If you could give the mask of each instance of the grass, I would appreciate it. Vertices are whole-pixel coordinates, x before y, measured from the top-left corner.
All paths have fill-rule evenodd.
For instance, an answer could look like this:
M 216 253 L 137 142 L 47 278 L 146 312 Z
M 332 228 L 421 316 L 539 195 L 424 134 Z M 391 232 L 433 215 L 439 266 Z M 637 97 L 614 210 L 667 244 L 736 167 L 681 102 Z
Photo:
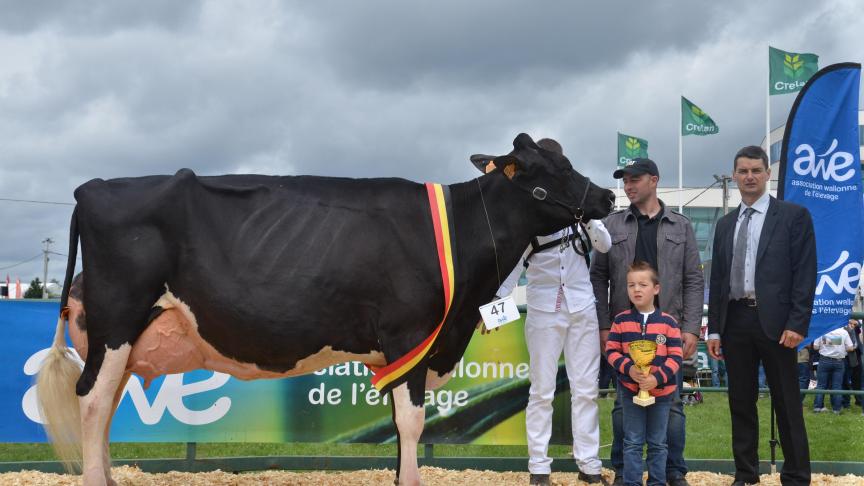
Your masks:
M 816 414 L 812 412 L 812 395 L 805 400 L 805 417 L 810 443 L 811 459 L 815 461 L 861 461 L 864 448 L 864 418 L 859 407 L 854 406 L 838 416 L 830 413 Z M 686 407 L 687 423 L 687 439 L 685 457 L 695 459 L 731 459 L 730 418 L 725 394 L 706 393 L 704 403 Z M 275 455 L 367 456 L 395 456 L 395 445 L 354 444 L 198 443 L 196 457 L 221 457 Z M 186 450 L 184 443 L 112 443 L 111 448 L 113 459 L 184 458 Z M 526 446 L 501 446 L 436 444 L 434 450 L 435 456 L 490 457 L 526 457 Z M 48 444 L 28 443 L 0 443 L 0 461 L 31 461 L 54 460 L 55 456 Z M 611 424 L 609 418 L 613 400 L 600 398 L 601 436 L 601 457 L 608 458 L 611 439 Z M 760 428 L 760 458 L 769 459 L 769 399 L 759 400 Z M 553 445 L 549 448 L 552 457 L 567 457 L 570 452 L 569 446 Z M 778 459 L 782 457 L 782 451 L 777 447 Z

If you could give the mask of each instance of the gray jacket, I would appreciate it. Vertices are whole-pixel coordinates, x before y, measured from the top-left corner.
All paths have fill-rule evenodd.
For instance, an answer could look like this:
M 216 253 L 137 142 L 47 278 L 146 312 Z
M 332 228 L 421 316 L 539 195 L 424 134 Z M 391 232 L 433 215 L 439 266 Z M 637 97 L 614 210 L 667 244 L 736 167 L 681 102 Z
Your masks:
M 704 294 L 704 278 L 694 231 L 689 219 L 660 202 L 664 209 L 657 232 L 658 270 L 661 288 L 659 296 L 660 310 L 670 315 L 678 321 L 681 330 L 699 336 L 701 328 Z M 629 207 L 612 213 L 603 221 L 612 239 L 612 248 L 605 254 L 597 252 L 593 254 L 590 277 L 597 302 L 596 306 L 600 330 L 611 329 L 611 321 L 617 314 L 631 308 L 627 292 L 626 277 L 628 267 L 634 260 L 638 224 Z

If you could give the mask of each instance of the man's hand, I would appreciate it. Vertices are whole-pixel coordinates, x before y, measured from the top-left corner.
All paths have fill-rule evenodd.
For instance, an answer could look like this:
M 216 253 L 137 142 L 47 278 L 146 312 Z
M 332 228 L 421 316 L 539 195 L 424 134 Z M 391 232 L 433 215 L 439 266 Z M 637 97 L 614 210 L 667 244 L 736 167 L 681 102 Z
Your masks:
M 640 390 L 647 390 L 645 391 L 651 390 L 657 387 L 658 383 L 656 377 L 648 373 L 644 378 L 642 382 L 640 382 Z
M 681 335 L 683 343 L 683 358 L 687 359 L 693 355 L 697 348 L 698 335 L 693 334 L 686 332 L 682 332 Z
M 803 340 L 805 337 L 795 332 L 790 330 L 785 330 L 781 336 L 779 343 L 780 344 L 788 348 L 796 348 Z
M 601 353 L 605 355 L 608 338 L 610 331 L 609 329 L 603 330 L 602 329 L 599 331 L 600 347 Z
M 709 354 L 713 359 L 718 360 L 723 360 L 724 358 L 721 351 L 721 339 L 709 339 L 707 342 L 707 350 Z

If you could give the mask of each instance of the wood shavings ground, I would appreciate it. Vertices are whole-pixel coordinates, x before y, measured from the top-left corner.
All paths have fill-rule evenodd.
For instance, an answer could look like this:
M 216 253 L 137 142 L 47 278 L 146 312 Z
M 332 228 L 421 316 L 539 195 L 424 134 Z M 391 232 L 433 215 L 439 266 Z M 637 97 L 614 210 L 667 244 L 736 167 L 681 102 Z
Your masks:
M 255 485 L 304 486 L 313 485 L 368 486 L 391 485 L 395 476 L 393 470 L 368 470 L 345 472 L 301 472 L 271 471 L 236 474 L 218 471 L 202 473 L 187 473 L 175 472 L 156 474 L 145 473 L 134 467 L 124 466 L 112 468 L 112 475 L 119 486 L 251 486 Z M 469 470 L 458 471 L 431 467 L 421 467 L 421 476 L 425 486 L 464 486 L 468 485 L 493 486 L 525 486 L 528 481 L 528 472 L 500 472 Z M 0 474 L 0 484 L 11 486 L 80 486 L 82 477 L 27 471 Z M 732 476 L 706 472 L 691 472 L 686 477 L 692 486 L 728 486 L 732 481 Z M 813 486 L 864 486 L 864 477 L 815 474 L 812 480 Z M 555 486 L 583 485 L 575 473 L 553 473 L 551 479 Z M 779 474 L 761 476 L 760 486 L 780 486 Z M 613 475 L 611 471 L 604 470 L 604 477 L 611 482 Z

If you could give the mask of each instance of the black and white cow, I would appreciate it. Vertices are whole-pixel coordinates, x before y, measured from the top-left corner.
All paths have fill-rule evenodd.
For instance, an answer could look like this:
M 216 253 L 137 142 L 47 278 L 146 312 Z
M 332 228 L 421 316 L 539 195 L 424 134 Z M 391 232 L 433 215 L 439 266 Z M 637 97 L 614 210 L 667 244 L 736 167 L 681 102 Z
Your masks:
M 416 448 L 424 423 L 424 391 L 443 385 L 466 349 L 479 317 L 478 307 L 492 299 L 502 278 L 514 267 L 532 236 L 551 233 L 575 221 L 604 217 L 612 209 L 613 195 L 576 172 L 566 158 L 538 147 L 528 135 L 518 135 L 512 153 L 493 159 L 499 171 L 448 187 L 454 293 L 445 319 L 445 290 L 426 186 L 401 179 L 362 179 L 244 175 L 200 177 L 185 169 L 173 175 L 90 181 L 78 188 L 71 226 L 69 260 L 54 345 L 39 374 L 38 391 L 48 431 L 61 457 L 74 463 L 83 456 L 84 485 L 111 484 L 108 439 L 110 421 L 131 372 L 146 379 L 200 368 L 225 372 L 244 380 L 302 375 L 338 363 L 357 359 L 375 368 L 390 365 L 427 343 L 425 355 L 381 388 L 391 392 L 398 438 L 397 483 L 419 484 Z M 72 362 L 63 340 L 67 319 L 74 345 L 86 363 L 82 371 Z M 71 283 L 80 235 L 84 278 Z

